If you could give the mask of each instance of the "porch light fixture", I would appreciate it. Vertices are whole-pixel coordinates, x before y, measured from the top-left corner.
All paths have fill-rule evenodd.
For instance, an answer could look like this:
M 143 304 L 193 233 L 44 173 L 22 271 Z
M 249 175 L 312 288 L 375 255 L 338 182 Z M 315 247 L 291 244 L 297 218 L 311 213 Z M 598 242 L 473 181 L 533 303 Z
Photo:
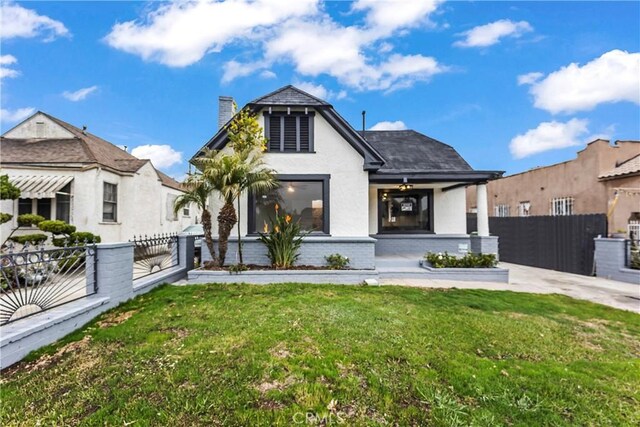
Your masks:
M 413 186 L 412 184 L 408 184 L 408 181 L 406 177 L 403 178 L 403 183 L 399 185 L 399 187 L 400 191 L 404 191 L 409 190 L 413 188 Z

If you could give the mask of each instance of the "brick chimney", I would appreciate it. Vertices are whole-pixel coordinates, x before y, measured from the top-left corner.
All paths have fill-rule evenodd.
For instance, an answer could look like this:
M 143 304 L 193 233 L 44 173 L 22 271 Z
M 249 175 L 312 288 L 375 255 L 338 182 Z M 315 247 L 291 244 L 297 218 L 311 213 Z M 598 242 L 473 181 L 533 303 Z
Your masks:
M 218 126 L 218 129 L 222 128 L 233 116 L 236 112 L 233 98 L 229 96 L 219 96 Z

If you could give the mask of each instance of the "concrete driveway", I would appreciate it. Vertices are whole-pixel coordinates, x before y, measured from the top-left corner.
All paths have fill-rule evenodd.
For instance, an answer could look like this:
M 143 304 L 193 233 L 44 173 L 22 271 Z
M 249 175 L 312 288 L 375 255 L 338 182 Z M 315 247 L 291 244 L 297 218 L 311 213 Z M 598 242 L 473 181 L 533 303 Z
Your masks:
M 414 279 L 415 278 L 382 279 L 379 283 L 387 285 L 400 285 L 421 287 L 475 289 L 504 290 L 544 294 L 563 294 L 573 298 L 586 300 L 633 312 L 640 313 L 640 284 L 633 284 L 609 280 L 600 278 L 573 274 L 507 263 L 500 263 L 500 267 L 509 269 L 509 284 L 494 283 Z

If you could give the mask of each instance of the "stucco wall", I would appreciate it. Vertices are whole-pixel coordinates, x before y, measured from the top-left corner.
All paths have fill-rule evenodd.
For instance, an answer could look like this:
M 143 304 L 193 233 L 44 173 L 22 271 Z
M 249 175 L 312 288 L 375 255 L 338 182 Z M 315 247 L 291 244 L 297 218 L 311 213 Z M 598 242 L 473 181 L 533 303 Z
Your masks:
M 80 231 L 88 231 L 101 236 L 103 242 L 128 241 L 135 235 L 160 233 L 179 232 L 189 225 L 195 223 L 195 219 L 200 213 L 193 207 L 191 217 L 184 217 L 180 211 L 177 221 L 170 221 L 166 219 L 167 206 L 166 201 L 168 194 L 181 194 L 179 191 L 163 186 L 151 164 L 147 163 L 135 174 L 128 176 L 122 176 L 101 168 L 95 168 L 87 170 L 23 169 L 3 168 L 3 172 L 11 176 L 23 175 L 42 176 L 73 176 L 72 187 L 71 216 L 70 222 Z M 102 222 L 103 182 L 118 184 L 117 223 Z M 3 237 L 7 236 L 16 225 L 18 200 L 2 204 L 8 208 L 2 212 L 14 213 L 13 221 L 3 225 L 1 231 Z M 55 199 L 52 204 L 52 219 L 55 219 Z M 16 234 L 30 233 L 34 230 L 22 230 Z
M 603 140 L 597 140 L 587 145 L 587 147 L 579 152 L 576 159 L 553 165 L 542 167 L 489 182 L 487 187 L 489 211 L 490 216 L 494 215 L 496 205 L 505 204 L 510 206 L 510 216 L 517 216 L 519 202 L 530 201 L 530 215 L 551 215 L 551 202 L 553 198 L 574 197 L 574 214 L 606 213 L 612 193 L 603 182 L 598 180 L 598 176 L 614 168 L 617 163 L 640 154 L 640 142 L 619 142 L 614 146 Z M 476 206 L 476 186 L 469 186 L 466 193 L 467 211 Z M 620 209 L 620 215 L 628 217 L 629 211 L 623 214 L 624 209 Z M 623 186 L 617 183 L 613 186 Z
M 329 185 L 330 189 L 330 235 L 338 237 L 359 237 L 368 236 L 368 173 L 363 170 L 364 159 L 320 115 L 316 114 L 314 118 L 314 153 L 266 153 L 264 158 L 267 165 L 280 174 L 327 174 L 331 176 Z M 242 234 L 246 236 L 247 228 L 247 198 L 245 194 L 241 199 L 241 218 L 240 225 Z M 214 196 L 211 203 L 214 220 L 222 203 Z M 258 112 L 259 124 L 264 127 L 262 112 Z M 214 224 L 213 232 L 217 235 L 217 224 Z M 236 235 L 237 231 L 234 227 L 231 235 Z
M 15 138 L 19 139 L 28 138 L 33 138 L 34 135 L 40 138 L 74 138 L 73 134 L 63 128 L 41 113 L 38 113 L 29 120 L 20 124 L 3 135 L 7 138 Z

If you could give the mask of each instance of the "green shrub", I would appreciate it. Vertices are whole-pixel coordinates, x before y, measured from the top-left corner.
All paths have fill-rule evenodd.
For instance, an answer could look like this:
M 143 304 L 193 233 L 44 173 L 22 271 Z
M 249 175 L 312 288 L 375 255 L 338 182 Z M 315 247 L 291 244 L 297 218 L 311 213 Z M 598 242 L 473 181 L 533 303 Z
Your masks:
M 0 213 L 0 224 L 3 224 L 10 221 L 13 217 L 13 215 L 5 213 Z
M 8 175 L 0 175 L 0 199 L 5 200 L 13 200 L 18 199 L 21 193 L 19 189 L 12 184 L 9 180 Z
M 39 223 L 38 226 L 42 231 L 49 232 L 55 235 L 65 234 L 68 235 L 76 231 L 76 227 L 65 222 L 60 220 L 44 220 Z
M 328 268 L 334 270 L 338 270 L 347 269 L 349 262 L 349 258 L 341 255 L 341 254 L 336 253 L 331 255 L 325 256 L 326 262 L 327 260 Z
M 101 238 L 99 235 L 95 235 L 89 232 L 72 232 L 68 237 L 56 238 L 52 238 L 53 245 L 57 247 L 85 245 L 83 244 L 101 243 Z
M 228 270 L 230 274 L 239 274 L 240 272 L 247 271 L 248 267 L 244 264 L 237 263 L 239 264 L 235 264 L 229 265 Z
M 469 253 L 462 257 L 457 257 L 446 252 L 442 253 L 432 253 L 430 252 L 425 255 L 425 259 L 429 262 L 432 267 L 437 268 L 491 268 L 497 266 L 497 260 L 495 254 L 479 254 Z
M 66 258 L 59 260 L 57 264 L 58 271 L 62 272 L 66 272 L 70 270 L 79 269 L 84 262 L 85 256 L 83 255 L 73 255 Z
M 48 236 L 43 234 L 31 234 L 27 235 L 17 236 L 10 237 L 10 240 L 23 245 L 27 243 L 34 244 L 38 244 L 44 242 L 48 239 Z
M 21 227 L 27 226 L 38 225 L 43 221 L 45 221 L 45 218 L 39 215 L 33 214 L 22 214 L 17 217 L 17 220 L 18 226 L 23 226 Z
M 299 251 L 303 238 L 307 233 L 302 233 L 299 223 L 292 221 L 291 215 L 279 215 L 277 204 L 276 207 L 276 215 L 275 219 L 271 221 L 271 229 L 261 234 L 259 239 L 267 248 L 267 254 L 273 267 L 277 269 L 286 269 L 291 267 L 297 260 L 299 256 Z

